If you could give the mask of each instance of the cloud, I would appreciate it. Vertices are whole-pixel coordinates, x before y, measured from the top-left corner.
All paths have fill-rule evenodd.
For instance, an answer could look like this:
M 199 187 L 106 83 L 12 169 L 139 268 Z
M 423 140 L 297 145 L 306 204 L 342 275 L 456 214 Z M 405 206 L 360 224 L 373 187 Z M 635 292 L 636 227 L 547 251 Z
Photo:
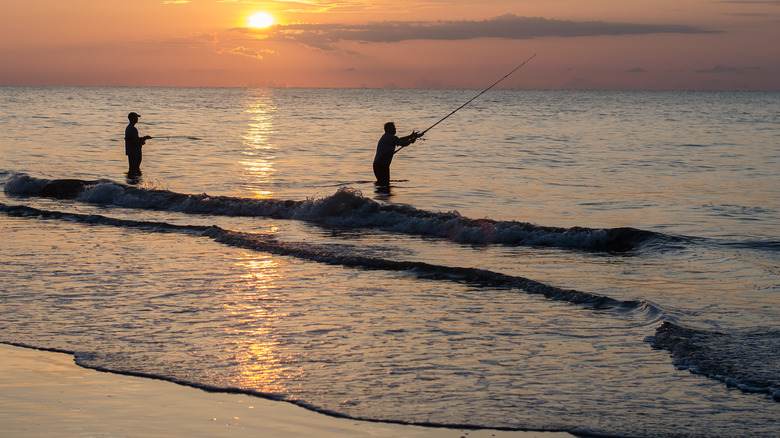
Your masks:
M 286 83 L 279 83 L 275 81 L 271 80 L 265 80 L 263 81 L 258 81 L 247 84 L 247 87 L 254 88 L 283 88 L 287 87 Z
M 187 4 L 191 2 L 188 0 L 165 0 L 161 2 L 165 5 L 170 4 Z
M 242 46 L 228 49 L 217 49 L 217 53 L 223 54 L 227 54 L 243 56 L 255 59 L 262 60 L 263 58 L 263 53 L 274 53 L 273 51 L 267 50 L 260 51 Z
M 633 68 L 627 71 L 630 73 L 645 73 L 649 71 L 645 69 L 640 67 L 636 67 L 638 68 Z
M 741 67 L 717 65 L 711 68 L 696 70 L 696 73 L 713 73 L 717 74 L 724 73 L 740 73 L 738 74 L 746 73 L 752 71 L 760 70 L 760 67 L 751 67 L 745 68 Z
M 715 3 L 734 4 L 742 5 L 747 4 L 763 4 L 776 6 L 780 6 L 780 0 L 723 0 Z
M 190 38 L 193 40 L 215 45 L 218 43 L 218 38 L 216 33 L 203 32 L 194 33 L 190 34 Z
M 404 4 L 395 0 L 276 0 L 273 9 L 279 12 L 292 13 L 299 13 L 299 12 L 320 14 L 332 12 L 349 13 L 364 13 L 393 11 L 396 12 L 410 12 L 410 6 L 417 7 L 428 5 L 441 6 L 440 0 L 418 0 L 412 5 Z M 243 3 L 253 3 L 252 1 L 244 0 L 219 0 L 222 2 Z M 447 6 L 456 6 L 451 3 L 457 3 L 459 0 L 448 0 Z M 260 2 L 254 1 L 255 5 Z
M 582 22 L 518 16 L 510 14 L 480 21 L 392 22 L 378 22 L 360 25 L 298 23 L 286 25 L 277 25 L 265 30 L 242 28 L 236 30 L 276 41 L 295 42 L 306 46 L 323 50 L 334 50 L 337 43 L 347 41 L 370 43 L 388 43 L 412 40 L 434 40 L 449 41 L 482 38 L 517 39 L 530 39 L 544 37 L 568 37 L 633 35 L 667 33 L 691 34 L 712 33 L 720 32 L 685 25 L 663 24 L 610 23 L 599 21 L 586 21 Z

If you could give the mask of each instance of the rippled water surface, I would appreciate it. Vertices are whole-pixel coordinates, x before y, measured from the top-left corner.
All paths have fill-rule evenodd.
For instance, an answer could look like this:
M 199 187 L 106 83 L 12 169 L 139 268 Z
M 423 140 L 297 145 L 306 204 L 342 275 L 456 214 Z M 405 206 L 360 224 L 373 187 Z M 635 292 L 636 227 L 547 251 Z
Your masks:
M 1 236 L 0 341 L 73 352 L 83 366 L 164 378 L 200 387 L 246 391 L 349 417 L 399 422 L 647 436 L 777 436 L 780 420 L 779 248 L 780 212 L 780 93 L 492 91 L 426 133 L 425 139 L 395 155 L 390 192 L 374 189 L 371 162 L 384 121 L 394 120 L 401 134 L 427 128 L 474 95 L 475 90 L 375 90 L 151 88 L 42 88 L 0 87 L 4 138 L 0 145 L 0 230 Z M 128 111 L 141 112 L 140 134 L 156 136 L 145 145 L 141 181 L 126 180 L 122 136 Z

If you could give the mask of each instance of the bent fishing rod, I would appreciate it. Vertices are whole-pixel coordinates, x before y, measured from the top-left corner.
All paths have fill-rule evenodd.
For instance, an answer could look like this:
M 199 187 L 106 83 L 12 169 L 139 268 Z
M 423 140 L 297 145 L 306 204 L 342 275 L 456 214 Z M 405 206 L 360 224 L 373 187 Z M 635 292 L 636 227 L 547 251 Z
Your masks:
M 460 106 L 444 117 L 420 133 L 414 133 L 415 139 L 423 136 L 427 132 L 431 129 L 439 124 L 460 110 L 497 85 L 522 67 L 526 64 L 533 58 L 537 55 L 535 53 L 526 60 L 504 76 L 500 79 Z M 406 146 L 402 146 L 397 152 L 401 150 L 401 149 Z

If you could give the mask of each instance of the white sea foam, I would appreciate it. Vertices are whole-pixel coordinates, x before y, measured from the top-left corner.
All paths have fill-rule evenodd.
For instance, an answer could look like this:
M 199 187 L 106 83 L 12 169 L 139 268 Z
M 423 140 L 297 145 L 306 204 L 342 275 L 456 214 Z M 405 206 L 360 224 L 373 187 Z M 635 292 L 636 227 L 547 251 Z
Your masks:
M 588 250 L 621 251 L 634 249 L 647 239 L 663 237 L 658 234 L 629 228 L 615 229 L 594 229 L 582 227 L 564 228 L 543 226 L 514 221 L 476 220 L 461 216 L 458 212 L 431 212 L 404 205 L 387 206 L 364 196 L 359 190 L 352 188 L 340 188 L 332 195 L 321 198 L 311 198 L 303 201 L 241 198 L 203 194 L 192 195 L 165 190 L 140 188 L 104 180 L 94 182 L 82 181 L 83 190 L 76 195 L 77 200 L 94 204 L 119 206 L 129 208 L 164 210 L 188 213 L 234 216 L 258 216 L 300 220 L 339 227 L 375 227 L 383 230 L 407 234 L 433 236 L 463 243 L 487 245 L 493 244 L 562 247 Z M 26 175 L 17 175 L 6 186 L 6 192 L 11 194 L 40 195 L 58 185 L 60 180 L 37 179 Z M 70 184 L 74 180 L 63 180 Z

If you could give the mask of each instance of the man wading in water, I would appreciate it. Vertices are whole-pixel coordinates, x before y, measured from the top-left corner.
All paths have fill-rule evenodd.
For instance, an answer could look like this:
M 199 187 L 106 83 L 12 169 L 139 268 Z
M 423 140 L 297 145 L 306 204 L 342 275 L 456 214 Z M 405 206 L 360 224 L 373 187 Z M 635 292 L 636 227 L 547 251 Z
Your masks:
M 393 122 L 389 122 L 384 125 L 384 134 L 378 142 L 376 153 L 373 163 L 373 167 L 374 173 L 377 179 L 376 184 L 379 186 L 390 186 L 390 166 L 394 154 L 404 147 L 415 142 L 415 140 L 423 135 L 414 130 L 410 135 L 400 138 L 396 136 L 396 128 Z M 396 150 L 396 146 L 402 147 Z
M 128 177 L 136 177 L 141 175 L 140 166 L 142 159 L 142 147 L 148 139 L 153 138 L 149 136 L 139 137 L 138 131 L 135 126 L 139 119 L 140 115 L 134 112 L 130 112 L 128 115 L 129 123 L 125 130 L 125 151 L 128 158 L 129 168 L 128 173 Z

